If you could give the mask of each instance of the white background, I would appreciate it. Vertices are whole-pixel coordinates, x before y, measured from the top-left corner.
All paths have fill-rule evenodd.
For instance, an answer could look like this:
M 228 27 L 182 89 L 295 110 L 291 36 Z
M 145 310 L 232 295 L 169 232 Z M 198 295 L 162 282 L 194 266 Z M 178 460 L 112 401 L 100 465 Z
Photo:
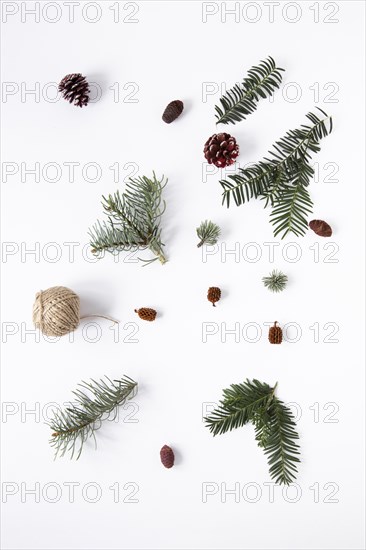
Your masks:
M 364 147 L 363 132 L 364 2 L 306 2 L 275 5 L 272 23 L 268 2 L 241 3 L 238 21 L 219 4 L 211 3 L 212 14 L 203 23 L 201 2 L 138 2 L 138 11 L 120 2 L 119 22 L 113 20 L 117 2 L 98 2 L 99 22 L 95 6 L 75 5 L 75 20 L 70 24 L 66 3 L 51 3 L 37 24 L 31 14 L 22 22 L 21 7 L 34 8 L 34 2 L 2 2 L 17 11 L 3 25 L 2 79 L 14 93 L 3 98 L 3 162 L 14 162 L 19 171 L 2 183 L 3 290 L 2 295 L 3 348 L 2 389 L 2 465 L 3 501 L 11 487 L 15 490 L 2 507 L 3 549 L 295 549 L 363 549 L 363 438 L 364 365 L 362 360 Z M 224 128 L 240 142 L 240 164 L 260 160 L 275 139 L 306 121 L 305 114 L 317 105 L 334 116 L 334 133 L 324 141 L 317 157 L 321 176 L 311 184 L 315 218 L 326 219 L 334 229 L 332 239 L 324 240 L 309 231 L 303 239 L 274 240 L 267 212 L 259 202 L 228 210 L 221 206 L 220 172 L 206 177 L 202 146 L 215 129 L 214 106 L 218 101 L 220 84 L 231 86 L 268 54 L 285 70 L 283 87 L 271 103 L 265 99 L 247 121 Z M 223 388 L 249 377 L 278 385 L 278 397 L 295 405 L 303 455 L 296 486 L 284 493 L 277 486 L 271 503 L 267 463 L 250 426 L 214 439 L 201 421 L 205 403 L 218 402 Z M 168 175 L 163 232 L 169 263 L 146 267 L 109 256 L 93 264 L 81 251 L 88 241 L 87 230 L 101 215 L 100 196 L 122 187 L 130 168 L 125 163 L 137 163 L 139 174 Z M 79 381 L 108 375 L 116 378 L 126 373 L 141 385 L 132 422 L 124 422 L 133 409 L 122 411 L 120 423 L 106 425 L 97 433 L 98 450 L 87 444 L 78 463 L 65 458 L 54 462 L 46 420 L 48 403 L 64 404 Z M 25 332 L 32 329 L 31 311 L 35 292 L 56 285 L 68 286 L 80 294 L 82 313 L 102 313 L 121 319 L 119 342 L 115 342 L 109 321 L 81 325 L 73 337 L 52 343 Z M 80 110 L 62 100 L 53 102 L 54 83 L 70 72 L 81 72 L 100 87 L 102 96 Z M 209 217 L 222 227 L 222 238 L 216 252 L 205 259 L 196 247 L 195 227 Z M 255 328 L 237 342 L 232 334 L 222 343 L 220 331 L 202 342 L 202 323 L 225 323 L 228 329 L 257 322 L 263 335 L 254 343 Z M 265 322 L 298 323 L 300 340 L 270 347 Z M 287 273 L 290 282 L 285 292 L 276 296 L 265 290 L 260 279 L 275 267 Z M 37 182 L 32 174 L 21 178 L 21 163 L 31 169 L 37 161 L 41 168 L 51 162 L 61 165 L 61 180 L 51 183 L 52 170 Z M 177 97 L 185 102 L 184 114 L 170 126 L 160 120 L 165 105 Z M 166 443 L 176 450 L 176 466 L 168 471 L 160 464 L 159 449 Z M 155 307 L 159 313 L 156 323 L 142 323 L 132 310 L 140 306 Z M 102 172 L 99 182 L 90 183 L 82 174 L 84 164 L 97 162 Z M 224 294 L 216 310 L 205 300 L 208 286 L 220 286 Z M 125 323 L 136 323 L 138 343 L 122 341 L 132 330 Z M 333 326 L 326 323 L 338 324 L 337 343 L 324 343 Z M 79 162 L 72 183 L 65 162 Z M 39 483 L 40 501 L 24 492 Z M 120 163 L 120 183 L 114 182 L 113 163 Z M 137 484 L 136 503 L 123 502 Z M 69 482 L 76 482 L 74 502 L 69 502 Z M 39 83 L 40 97 L 23 94 Z M 319 343 L 314 342 L 313 323 L 320 323 Z M 277 243 L 273 263 L 266 243 Z M 217 493 L 203 498 L 207 481 Z M 286 339 L 296 339 L 297 329 L 293 324 Z M 204 97 L 205 82 L 217 93 Z M 116 504 L 111 485 L 122 489 Z M 133 104 L 125 98 L 138 85 Z M 332 166 L 336 163 L 340 169 L 329 182 Z M 224 252 L 237 247 L 239 258 Z M 70 243 L 75 243 L 75 258 L 70 257 Z M 225 497 L 225 488 L 240 491 Z M 92 503 L 97 486 L 100 501 Z M 119 82 L 120 98 L 112 91 Z M 319 261 L 313 256 L 319 244 Z M 319 503 L 313 496 L 319 486 Z

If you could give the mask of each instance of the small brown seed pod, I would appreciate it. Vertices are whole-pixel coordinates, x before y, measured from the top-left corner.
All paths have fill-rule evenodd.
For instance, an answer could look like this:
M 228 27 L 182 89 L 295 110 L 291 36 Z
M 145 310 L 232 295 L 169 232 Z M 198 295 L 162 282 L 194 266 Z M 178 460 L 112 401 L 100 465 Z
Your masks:
M 216 308 L 215 303 L 219 301 L 221 297 L 221 292 L 220 288 L 216 287 L 210 287 L 208 290 L 207 297 L 208 301 L 210 301 L 213 305 Z
M 160 453 L 160 455 L 161 461 L 165 468 L 172 468 L 174 464 L 174 459 L 175 459 L 173 450 L 169 447 L 169 446 L 165 445 L 161 448 Z
M 163 113 L 162 118 L 165 123 L 169 124 L 174 121 L 174 120 L 180 116 L 184 108 L 184 103 L 180 100 L 174 100 L 168 104 Z
M 153 321 L 156 319 L 157 313 L 154 309 L 150 308 L 139 308 L 141 309 L 136 309 L 134 310 L 139 316 L 142 320 L 149 321 Z
M 309 227 L 319 236 L 326 237 L 330 237 L 332 234 L 332 229 L 329 224 L 322 220 L 313 220 L 309 222 Z
M 274 326 L 270 327 L 269 331 L 269 335 L 268 338 L 271 344 L 281 344 L 282 342 L 282 329 L 278 326 L 277 325 L 277 320 L 274 324 Z

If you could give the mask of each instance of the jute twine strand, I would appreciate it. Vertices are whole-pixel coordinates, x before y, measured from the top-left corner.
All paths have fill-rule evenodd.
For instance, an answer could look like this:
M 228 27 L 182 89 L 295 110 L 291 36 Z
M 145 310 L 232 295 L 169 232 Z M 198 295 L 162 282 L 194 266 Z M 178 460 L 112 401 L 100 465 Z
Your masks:
M 103 315 L 87 315 L 80 317 L 80 300 L 78 295 L 68 288 L 60 286 L 56 286 L 43 291 L 38 292 L 33 307 L 33 321 L 36 327 L 42 331 L 46 336 L 62 336 L 75 330 L 79 325 L 81 319 L 92 317 L 100 317 L 111 321 L 117 323 L 116 319 Z

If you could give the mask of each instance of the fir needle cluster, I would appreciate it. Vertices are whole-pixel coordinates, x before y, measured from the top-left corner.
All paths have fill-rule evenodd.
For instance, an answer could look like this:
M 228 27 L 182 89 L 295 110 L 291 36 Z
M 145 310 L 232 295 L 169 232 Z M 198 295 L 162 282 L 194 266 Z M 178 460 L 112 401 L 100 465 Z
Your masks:
M 139 260 L 150 263 L 158 259 L 163 264 L 167 261 L 163 251 L 164 244 L 162 244 L 160 222 L 166 206 L 162 198 L 162 192 L 167 183 L 163 176 L 161 180 L 157 179 L 154 172 L 152 179 L 145 176 L 134 179 L 130 178 L 122 195 L 119 190 L 112 195 L 103 198 L 102 205 L 109 222 L 97 222 L 89 231 L 91 248 L 93 253 L 100 257 L 107 251 L 115 254 L 121 251 L 132 251 L 149 249 L 156 257 L 150 260 Z
M 204 244 L 209 245 L 215 245 L 217 242 L 220 235 L 220 227 L 211 221 L 207 220 L 201 222 L 200 226 L 196 228 L 197 235 L 200 240 L 196 247 L 202 247 Z
M 99 381 L 83 382 L 79 384 L 79 389 L 73 390 L 74 400 L 65 410 L 56 410 L 53 418 L 48 424 L 52 431 L 51 446 L 55 448 L 55 457 L 64 456 L 68 451 L 72 459 L 75 455 L 77 460 L 80 457 L 84 444 L 89 438 L 93 438 L 96 444 L 95 431 L 100 428 L 103 420 L 115 420 L 119 405 L 123 404 L 129 399 L 133 398 L 137 392 L 137 382 L 125 375 L 121 380 L 111 380 L 107 377 Z
M 288 281 L 288 277 L 283 273 L 281 271 L 273 270 L 269 276 L 261 278 L 265 287 L 269 289 L 272 292 L 278 293 L 284 290 L 286 286 Z
M 281 401 L 275 395 L 277 384 L 272 387 L 255 379 L 251 381 L 247 379 L 244 383 L 232 385 L 223 391 L 223 397 L 217 409 L 212 412 L 205 420 L 206 425 L 214 436 L 222 434 L 250 423 L 255 427 L 255 438 L 259 447 L 263 448 L 268 461 L 270 475 L 276 483 L 288 485 L 296 479 L 299 448 L 296 442 L 299 437 L 295 429 L 295 424 L 291 410 Z

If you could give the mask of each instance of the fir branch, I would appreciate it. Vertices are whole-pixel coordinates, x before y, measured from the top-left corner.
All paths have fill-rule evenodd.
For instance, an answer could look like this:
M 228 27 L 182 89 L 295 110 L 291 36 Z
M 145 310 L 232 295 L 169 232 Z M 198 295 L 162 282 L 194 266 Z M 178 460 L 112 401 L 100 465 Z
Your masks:
M 51 446 L 55 447 L 55 457 L 64 456 L 66 452 L 71 452 L 71 459 L 76 453 L 76 460 L 80 457 L 85 442 L 91 437 L 95 438 L 95 431 L 99 429 L 103 420 L 116 418 L 117 412 L 117 407 L 136 395 L 138 384 L 130 378 L 125 376 L 120 380 L 111 380 L 107 377 L 98 381 L 93 380 L 89 383 L 83 382 L 79 385 L 80 389 L 76 389 L 73 393 L 76 398 L 69 408 L 54 412 L 54 418 L 48 423 L 53 433 L 50 442 Z M 90 395 L 85 393 L 85 389 Z
M 297 470 L 296 463 L 300 462 L 299 457 L 299 447 L 296 442 L 299 438 L 295 428 L 296 427 L 291 410 L 275 397 L 274 398 L 270 408 L 270 432 L 264 448 L 264 452 L 267 456 L 270 469 L 270 474 L 276 483 L 284 484 L 288 485 L 296 479 Z
M 261 61 L 258 66 L 253 66 L 248 72 L 248 76 L 243 80 L 242 84 L 237 84 L 220 99 L 221 107 L 215 105 L 217 124 L 221 123 L 224 124 L 235 123 L 245 119 L 250 114 L 256 110 L 258 101 L 262 98 L 270 97 L 280 85 L 282 81 L 282 77 L 281 72 L 285 70 L 277 67 L 272 57 L 268 57 L 268 59 Z
M 274 237 L 281 233 L 283 239 L 288 233 L 292 233 L 297 236 L 303 236 L 308 228 L 307 215 L 312 212 L 312 208 L 313 204 L 307 189 L 298 181 L 295 185 L 287 186 L 282 190 L 280 197 L 274 201 L 273 209 L 270 216 L 270 220 L 274 227 Z
M 255 426 L 255 438 L 259 447 L 263 448 L 268 460 L 270 474 L 276 483 L 289 484 L 294 480 L 297 471 L 296 463 L 300 462 L 299 457 L 299 448 L 296 442 L 298 438 L 292 413 L 275 395 L 277 384 L 272 388 L 267 384 L 255 380 L 251 381 L 248 380 L 242 384 L 232 385 L 227 389 L 223 391 L 223 397 L 217 409 L 212 412 L 205 420 L 207 426 L 213 435 L 222 434 L 242 426 L 250 422 Z
M 126 184 L 126 189 L 122 194 L 118 191 L 107 197 L 103 196 L 102 205 L 105 213 L 108 217 L 108 222 L 97 222 L 89 231 L 92 252 L 100 257 L 106 251 L 114 254 L 123 251 L 132 251 L 149 249 L 156 257 L 146 263 L 150 263 L 158 258 L 162 264 L 166 262 L 163 250 L 164 245 L 161 240 L 160 220 L 165 210 L 165 203 L 162 199 L 162 192 L 167 183 L 163 176 L 161 180 L 157 180 L 154 172 L 152 180 L 145 176 L 134 179 L 130 178 L 129 183 Z
M 261 278 L 265 287 L 271 291 L 277 293 L 282 291 L 285 289 L 288 279 L 288 277 L 283 273 L 281 271 L 273 270 L 269 276 Z
M 204 419 L 209 430 L 215 435 L 222 434 L 242 426 L 252 420 L 256 414 L 260 414 L 266 407 L 268 401 L 273 395 L 274 389 L 268 385 L 255 380 L 251 381 L 247 380 L 243 384 L 231 384 L 230 388 L 223 390 L 223 398 L 220 402 L 219 407 L 211 413 L 212 414 Z
M 280 234 L 283 239 L 289 232 L 299 236 L 304 234 L 308 227 L 307 216 L 312 210 L 312 203 L 307 188 L 313 176 L 314 171 L 310 164 L 312 155 L 320 150 L 319 141 L 324 137 L 330 134 L 332 130 L 332 118 L 319 108 L 323 118 L 308 112 L 307 117 L 313 125 L 303 125 L 298 129 L 288 131 L 285 136 L 273 144 L 273 150 L 269 152 L 270 158 L 265 158 L 254 165 L 245 168 L 241 168 L 237 174 L 229 175 L 227 180 L 221 180 L 220 183 L 223 189 L 223 203 L 229 208 L 232 198 L 237 206 L 241 205 L 253 198 L 259 197 L 265 200 L 265 207 L 271 205 L 273 209 L 271 220 L 274 226 L 274 236 Z
M 201 222 L 200 226 L 196 228 L 197 235 L 200 240 L 196 247 L 201 247 L 203 244 L 214 245 L 216 244 L 220 234 L 220 227 L 209 220 L 204 220 L 206 221 Z

